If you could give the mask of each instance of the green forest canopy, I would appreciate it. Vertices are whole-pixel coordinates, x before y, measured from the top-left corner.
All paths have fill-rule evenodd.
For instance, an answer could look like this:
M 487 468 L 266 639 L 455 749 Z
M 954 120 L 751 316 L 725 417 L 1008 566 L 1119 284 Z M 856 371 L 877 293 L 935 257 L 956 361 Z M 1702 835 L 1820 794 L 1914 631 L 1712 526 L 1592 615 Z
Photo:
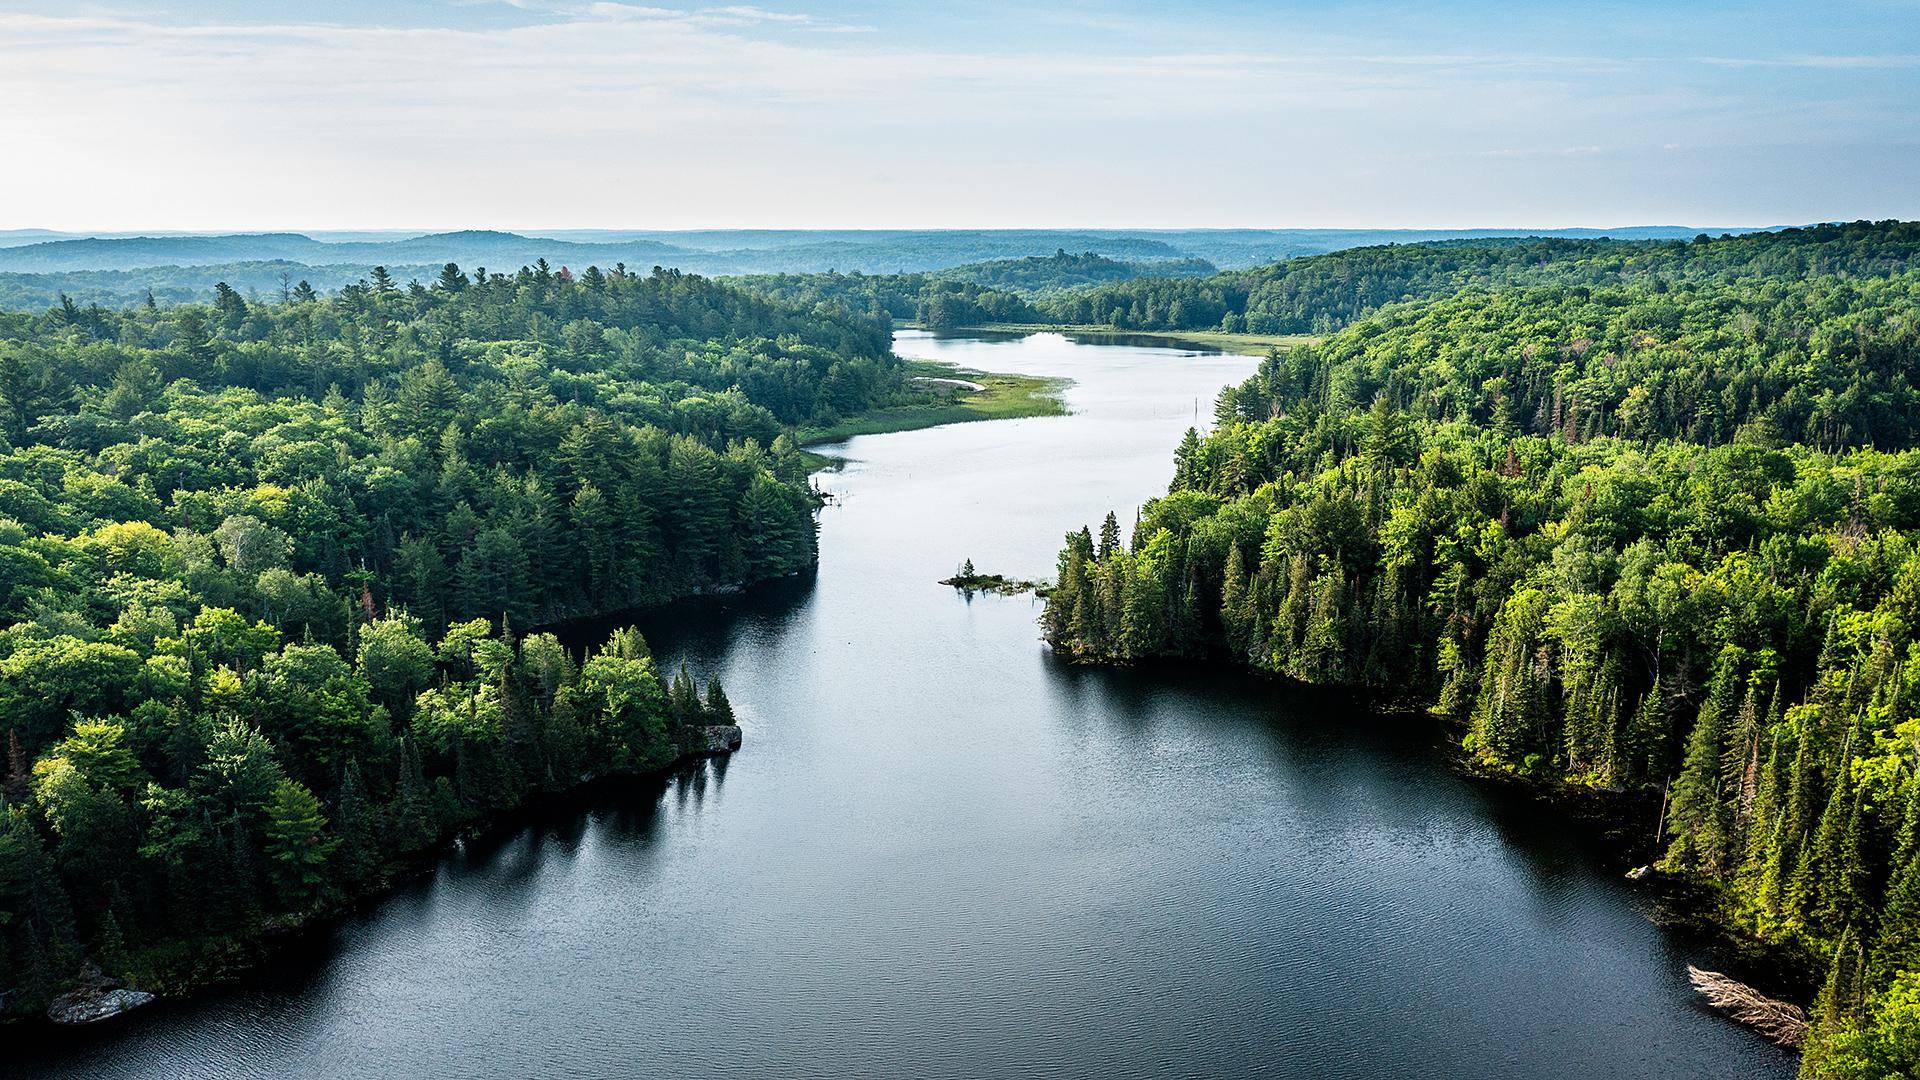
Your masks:
M 1669 288 L 1758 280 L 1777 284 L 1814 277 L 1859 281 L 1888 277 L 1920 265 L 1920 225 L 1899 222 L 1854 223 L 1686 240 L 1508 237 L 1350 248 L 1248 269 L 1205 274 L 1189 263 L 1177 275 L 1156 263 L 1133 263 L 1123 276 L 1098 255 L 1057 255 L 929 273 L 894 275 L 823 273 L 752 276 L 738 280 L 742 287 L 806 307 L 823 304 L 876 317 L 882 313 L 938 330 L 999 324 L 1037 324 L 1132 331 L 1220 331 L 1268 335 L 1329 333 L 1391 305 L 1456 296 L 1471 290 L 1501 292 L 1520 287 L 1598 289 L 1629 285 Z
M 1216 656 L 1304 682 L 1365 688 L 1388 703 L 1424 707 L 1453 722 L 1475 761 L 1536 783 L 1669 792 L 1663 867 L 1711 886 L 1730 925 L 1818 974 L 1819 996 L 1803 1066 L 1810 1077 L 1883 1077 L 1920 1069 L 1920 431 L 1912 423 L 1920 330 L 1920 270 L 1904 270 L 1915 228 L 1900 225 L 1827 230 L 1836 247 L 1809 237 L 1706 242 L 1701 262 L 1674 251 L 1657 272 L 1602 284 L 1532 284 L 1546 269 L 1383 310 L 1316 344 L 1271 354 L 1251 380 L 1222 393 L 1212 434 L 1189 433 L 1175 454 L 1175 480 L 1123 541 L 1117 520 L 1069 534 L 1043 622 L 1056 649 L 1089 660 Z
M 443 269 L 406 287 L 382 270 L 325 298 L 303 283 L 263 303 L 221 286 L 212 303 L 111 309 L 74 302 L 0 318 L 0 706 L 9 723 L 0 835 L 0 989 L 12 1014 L 32 1013 L 90 963 L 145 987 L 186 986 L 258 935 L 373 887 L 453 828 L 584 776 L 654 768 L 680 754 L 700 724 L 731 714 L 722 689 L 663 677 L 630 631 L 580 658 L 534 626 L 785 575 L 814 561 L 812 506 L 789 431 L 913 397 L 888 346 L 890 323 L 1054 322 L 1145 329 L 1338 330 L 1319 343 L 1271 355 L 1254 378 L 1221 394 L 1215 431 L 1178 448 L 1175 481 L 1123 543 L 1118 522 L 1070 535 L 1044 621 L 1056 648 L 1089 659 L 1221 656 L 1300 680 L 1361 687 L 1454 719 L 1475 758 L 1535 782 L 1673 790 L 1665 865 L 1719 889 L 1734 925 L 1826 974 L 1807 1066 L 1814 1075 L 1867 1076 L 1912 1066 L 1920 1041 L 1920 643 L 1916 643 L 1920 463 L 1913 380 L 1920 288 L 1915 225 L 1858 223 L 1700 241 L 1506 240 L 1361 249 L 1224 275 L 1147 279 L 1109 258 L 1060 254 L 961 273 L 784 275 L 721 284 L 673 272 Z
M 731 718 L 723 690 L 657 672 L 639 634 L 624 630 L 581 658 L 535 626 L 793 574 L 815 563 L 814 503 L 789 430 L 912 398 L 883 324 L 791 309 L 679 272 L 557 271 L 540 262 L 511 275 L 443 268 L 430 286 L 401 287 L 383 270 L 327 299 L 304 287 L 266 304 L 221 287 L 213 304 L 109 311 L 73 305 L 0 318 L 0 785 L 0 995 L 7 1015 L 32 1015 L 91 966 L 147 989 L 176 988 L 228 967 L 266 927 L 290 924 L 375 886 L 457 827 L 590 776 L 658 768 L 699 743 L 698 726 Z

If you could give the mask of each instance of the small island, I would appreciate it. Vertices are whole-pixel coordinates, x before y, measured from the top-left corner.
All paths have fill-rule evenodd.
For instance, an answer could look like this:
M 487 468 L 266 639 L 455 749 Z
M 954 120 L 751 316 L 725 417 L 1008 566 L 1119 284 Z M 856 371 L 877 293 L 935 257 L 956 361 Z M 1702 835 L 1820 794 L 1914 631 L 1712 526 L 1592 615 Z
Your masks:
M 962 563 L 955 576 L 941 580 L 940 584 L 952 586 L 970 596 L 975 592 L 984 592 L 1002 595 L 1014 595 L 1030 592 L 1043 598 L 1048 595 L 1051 586 L 1048 582 L 1008 578 L 999 574 L 985 574 L 978 572 L 970 558 Z

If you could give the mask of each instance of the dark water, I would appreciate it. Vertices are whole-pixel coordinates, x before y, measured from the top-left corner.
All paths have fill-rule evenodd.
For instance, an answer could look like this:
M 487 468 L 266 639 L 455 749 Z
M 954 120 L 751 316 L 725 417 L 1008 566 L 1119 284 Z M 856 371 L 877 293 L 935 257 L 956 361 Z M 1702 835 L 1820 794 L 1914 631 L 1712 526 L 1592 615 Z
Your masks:
M 1633 891 L 1571 842 L 1552 814 L 1465 783 L 1447 770 L 1432 731 L 1229 675 L 1075 670 L 1052 661 L 1037 638 L 1033 600 L 961 597 L 934 582 L 970 556 L 983 571 L 1047 577 L 1062 531 L 1162 488 L 1177 435 L 1250 360 L 1035 337 L 1007 343 L 903 338 L 902 351 L 999 370 L 1074 377 L 1072 417 L 980 424 L 851 440 L 845 470 L 829 476 L 818 580 L 783 586 L 732 606 L 675 612 L 650 630 L 663 653 L 722 676 L 749 729 L 738 756 L 557 810 L 503 840 L 468 850 L 242 989 L 156 1011 L 85 1047 L 27 1053 L 35 1071 L 85 1076 L 835 1076 L 1788 1077 L 1787 1057 L 1696 1007 L 1681 970 L 1690 955 L 1637 913 Z

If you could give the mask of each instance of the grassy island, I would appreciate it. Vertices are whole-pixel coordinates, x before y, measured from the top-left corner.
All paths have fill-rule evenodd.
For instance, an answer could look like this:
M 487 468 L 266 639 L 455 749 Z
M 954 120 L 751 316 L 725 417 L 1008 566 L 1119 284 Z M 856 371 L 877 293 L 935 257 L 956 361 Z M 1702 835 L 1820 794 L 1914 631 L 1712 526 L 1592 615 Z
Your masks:
M 1061 415 L 1067 411 L 1060 395 L 1069 380 L 1013 374 L 984 372 L 935 361 L 909 358 L 902 361 L 910 383 L 930 393 L 929 399 L 906 404 L 877 407 L 823 426 L 803 428 L 800 434 L 805 444 L 812 445 L 863 435 L 888 433 L 973 421 Z
M 1000 595 L 1016 595 L 1030 592 L 1044 598 L 1050 590 L 1050 582 L 1009 578 L 1003 575 L 978 572 L 969 558 L 953 577 L 941 580 L 939 584 L 948 585 L 968 595 L 977 592 L 982 592 Z

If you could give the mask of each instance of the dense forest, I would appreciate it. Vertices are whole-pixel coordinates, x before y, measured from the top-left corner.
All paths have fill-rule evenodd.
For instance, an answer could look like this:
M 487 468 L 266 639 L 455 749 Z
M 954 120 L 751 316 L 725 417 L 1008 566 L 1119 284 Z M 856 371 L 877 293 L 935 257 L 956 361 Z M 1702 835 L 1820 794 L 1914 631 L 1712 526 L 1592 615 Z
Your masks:
M 838 315 L 878 320 L 916 322 L 931 329 L 945 331 L 967 326 L 1028 321 L 1041 316 L 1024 296 L 962 280 L 928 274 L 875 275 L 829 272 L 812 274 L 754 275 L 733 280 L 739 287 L 783 304 Z
M 1248 269 L 1206 274 L 1204 262 L 1120 262 L 1090 253 L 992 262 L 928 273 L 889 275 L 850 273 L 763 275 L 738 279 L 745 288 L 805 308 L 823 304 L 869 317 L 886 316 L 939 330 L 999 324 L 1051 325 L 1135 331 L 1219 331 L 1260 334 L 1327 334 L 1395 305 L 1480 293 L 1504 295 L 1520 288 L 1561 289 L 1583 298 L 1589 291 L 1636 287 L 1668 292 L 1761 282 L 1777 289 L 1802 278 L 1864 283 L 1920 268 L 1920 225 L 1860 222 L 1682 241 L 1594 238 L 1500 237 L 1352 248 Z
M 934 276 L 1028 296 L 1039 296 L 1071 289 L 1147 277 L 1156 278 L 1181 278 L 1207 276 L 1218 272 L 1214 265 L 1202 259 L 1131 262 L 1116 260 L 1091 252 L 1074 255 L 1060 249 L 1050 256 L 1036 256 L 971 264 L 937 272 Z
M 1265 267 L 1191 279 L 1127 281 L 1052 299 L 1045 307 L 1045 321 L 1131 330 L 1218 330 L 1264 334 L 1329 333 L 1392 303 L 1449 296 L 1473 287 L 1498 289 L 1524 285 L 1597 287 L 1632 282 L 1720 282 L 1826 276 L 1854 278 L 1886 276 L 1920 265 L 1920 224 L 1863 222 L 1681 241 L 1536 238 L 1459 240 L 1416 245 L 1363 247 L 1286 261 Z
M 1074 255 L 1061 250 L 1052 255 L 977 263 L 934 272 L 891 275 L 824 273 L 749 276 L 733 280 L 741 287 L 779 301 L 809 309 L 823 306 L 868 317 L 916 322 L 937 332 L 971 326 L 1050 320 L 1049 311 L 1035 300 L 1098 284 L 1150 277 L 1156 280 L 1211 275 L 1215 268 L 1204 260 L 1119 261 L 1090 252 Z
M 670 763 L 694 742 L 696 727 L 731 715 L 723 690 L 657 672 L 639 634 L 624 630 L 581 657 L 539 626 L 791 574 L 815 562 L 814 502 L 789 430 L 912 398 L 882 324 L 792 309 L 680 272 L 567 271 L 538 263 L 510 275 L 445 266 L 430 284 L 400 285 L 384 270 L 325 299 L 303 282 L 265 304 L 223 287 L 213 304 L 107 310 L 68 303 L 47 313 L 0 316 L 0 941 L 0 1012 L 32 1016 L 65 988 L 98 975 L 161 991 L 227 971 L 259 936 L 363 894 L 454 831 L 541 792 Z
M 1212 434 L 1190 433 L 1177 449 L 1170 493 L 1146 505 L 1127 537 L 1116 519 L 1068 535 L 1043 623 L 1056 649 L 1084 659 L 1221 658 L 1303 682 L 1365 688 L 1384 703 L 1429 709 L 1454 724 L 1466 753 L 1481 766 L 1544 785 L 1664 793 L 1661 868 L 1708 886 L 1729 926 L 1818 975 L 1804 1074 L 1865 1079 L 1920 1071 L 1920 431 L 1912 423 L 1920 333 L 1920 271 L 1903 271 L 1920 230 L 1890 224 L 1647 248 L 1665 268 L 1640 280 L 1546 285 L 1476 282 L 1451 296 L 1387 309 L 1319 343 L 1271 354 L 1252 379 L 1221 394 Z M 1402 249 L 1419 266 L 1436 256 Z

